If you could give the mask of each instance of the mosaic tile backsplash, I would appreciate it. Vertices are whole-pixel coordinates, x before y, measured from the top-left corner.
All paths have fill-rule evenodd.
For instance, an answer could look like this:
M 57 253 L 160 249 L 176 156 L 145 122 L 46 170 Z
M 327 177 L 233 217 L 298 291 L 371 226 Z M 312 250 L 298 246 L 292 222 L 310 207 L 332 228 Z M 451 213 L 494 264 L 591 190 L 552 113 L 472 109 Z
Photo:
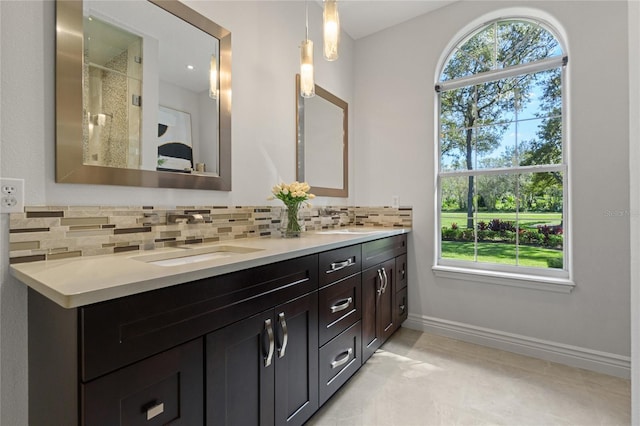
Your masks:
M 144 250 L 188 244 L 215 242 L 248 238 L 280 237 L 279 225 L 283 207 L 275 206 L 179 206 L 171 209 L 148 206 L 125 207 L 83 206 L 45 206 L 41 207 L 26 207 L 24 213 L 10 214 L 10 263 L 18 263 Z M 302 208 L 302 214 L 307 231 L 354 226 L 373 227 L 412 227 L 412 207 L 325 207 Z M 201 223 L 187 223 L 167 224 L 167 214 L 199 214 L 205 220 Z

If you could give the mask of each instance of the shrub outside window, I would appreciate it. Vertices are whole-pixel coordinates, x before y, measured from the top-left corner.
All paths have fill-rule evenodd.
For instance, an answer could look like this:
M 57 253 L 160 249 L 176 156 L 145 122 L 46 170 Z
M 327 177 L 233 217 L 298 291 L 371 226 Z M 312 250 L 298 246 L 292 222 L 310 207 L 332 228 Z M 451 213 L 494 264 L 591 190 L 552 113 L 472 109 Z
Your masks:
M 567 164 L 564 127 L 565 105 L 563 96 L 567 59 L 556 36 L 546 27 L 535 21 L 522 18 L 496 20 L 475 31 L 456 46 L 445 62 L 437 85 L 439 134 L 437 164 L 439 240 L 437 266 L 446 266 L 561 278 L 568 278 L 567 231 Z

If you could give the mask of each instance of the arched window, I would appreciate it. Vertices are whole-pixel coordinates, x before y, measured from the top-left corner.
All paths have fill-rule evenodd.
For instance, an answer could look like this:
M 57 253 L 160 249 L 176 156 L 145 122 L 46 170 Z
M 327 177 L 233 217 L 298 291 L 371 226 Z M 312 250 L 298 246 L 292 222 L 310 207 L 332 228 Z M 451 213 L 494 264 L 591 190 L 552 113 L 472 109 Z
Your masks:
M 477 29 L 461 40 L 444 61 L 436 88 L 438 103 L 439 148 L 437 157 L 438 177 L 438 227 L 440 231 L 437 266 L 553 277 L 568 278 L 567 229 L 567 161 L 565 147 L 566 132 L 563 118 L 566 114 L 563 98 L 567 57 L 560 42 L 552 30 L 540 23 L 526 18 L 497 19 Z

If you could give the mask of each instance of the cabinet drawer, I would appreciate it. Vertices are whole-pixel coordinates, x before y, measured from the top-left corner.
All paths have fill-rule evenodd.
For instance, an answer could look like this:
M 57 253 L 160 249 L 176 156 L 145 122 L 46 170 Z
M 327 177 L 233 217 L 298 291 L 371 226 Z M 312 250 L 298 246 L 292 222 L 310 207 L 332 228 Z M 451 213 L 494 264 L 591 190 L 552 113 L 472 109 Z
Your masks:
M 132 425 L 164 425 L 169 424 L 192 425 L 203 424 L 203 355 L 202 338 L 175 348 L 85 384 L 81 385 L 82 411 L 82 425 L 93 426 Z
M 353 325 L 320 349 L 319 354 L 319 372 L 320 382 L 319 403 L 321 405 L 343 385 L 360 367 L 362 363 L 361 354 L 361 323 L 359 321 Z
M 408 306 L 407 287 L 401 290 L 396 293 L 395 312 L 394 324 L 396 328 L 399 328 L 402 322 L 406 320 L 408 316 Z
M 319 344 L 322 345 L 332 339 L 361 318 L 361 274 L 357 274 L 324 288 L 319 291 Z
M 407 254 L 396 257 L 396 291 L 398 291 L 406 287 L 407 287 Z
M 319 279 L 321 287 L 361 271 L 361 245 L 357 245 L 324 252 L 319 254 Z
M 258 313 L 266 309 L 316 290 L 318 286 L 318 255 L 312 255 L 295 259 L 183 284 L 80 308 L 81 380 L 87 381 L 126 365 L 130 364 Z
M 362 246 L 362 268 L 363 270 L 377 264 L 406 253 L 407 249 L 406 234 L 402 234 L 365 243 Z

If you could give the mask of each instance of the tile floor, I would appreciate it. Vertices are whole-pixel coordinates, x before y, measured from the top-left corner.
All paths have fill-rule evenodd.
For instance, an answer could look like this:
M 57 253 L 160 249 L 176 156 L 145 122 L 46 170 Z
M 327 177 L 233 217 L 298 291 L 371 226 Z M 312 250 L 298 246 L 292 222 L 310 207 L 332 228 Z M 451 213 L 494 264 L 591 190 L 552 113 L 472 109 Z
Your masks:
M 365 426 L 458 425 L 629 425 L 631 421 L 630 381 L 592 372 L 408 329 L 402 327 L 392 337 L 330 401 L 309 421 L 307 425 L 361 425 Z

